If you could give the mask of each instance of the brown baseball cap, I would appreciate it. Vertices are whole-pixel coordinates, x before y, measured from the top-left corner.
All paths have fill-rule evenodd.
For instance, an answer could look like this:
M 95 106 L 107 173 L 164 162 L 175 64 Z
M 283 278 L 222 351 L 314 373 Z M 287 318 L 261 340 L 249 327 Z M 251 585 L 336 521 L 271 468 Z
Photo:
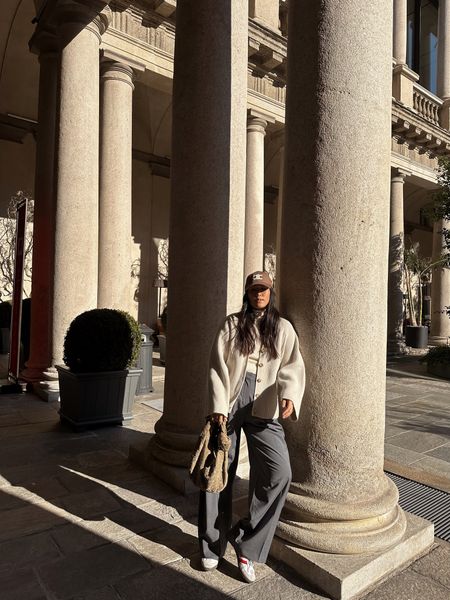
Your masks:
M 268 288 L 272 288 L 273 284 L 272 280 L 269 274 L 265 271 L 255 271 L 247 276 L 245 284 L 245 291 L 255 286 L 264 286 Z

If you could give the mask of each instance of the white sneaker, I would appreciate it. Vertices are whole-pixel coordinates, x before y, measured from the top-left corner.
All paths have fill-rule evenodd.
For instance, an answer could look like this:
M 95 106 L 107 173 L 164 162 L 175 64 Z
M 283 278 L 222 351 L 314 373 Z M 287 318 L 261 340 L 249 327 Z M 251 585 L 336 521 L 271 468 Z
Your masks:
M 238 559 L 238 563 L 239 569 L 244 580 L 248 583 L 252 583 L 255 581 L 256 577 L 253 562 L 245 557 L 239 556 Z
M 218 559 L 210 558 L 202 558 L 201 561 L 202 566 L 203 570 L 207 571 L 214 570 L 218 565 Z

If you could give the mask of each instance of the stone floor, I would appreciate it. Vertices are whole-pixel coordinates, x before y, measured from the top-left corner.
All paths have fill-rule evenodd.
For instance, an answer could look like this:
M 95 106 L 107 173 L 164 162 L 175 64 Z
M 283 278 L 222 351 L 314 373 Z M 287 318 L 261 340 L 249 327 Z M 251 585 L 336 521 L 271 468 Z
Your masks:
M 419 362 L 416 357 L 406 357 L 388 362 L 387 379 L 385 464 L 387 470 L 446 491 L 450 492 L 450 382 L 427 374 L 425 365 Z
M 200 572 L 195 522 L 196 496 L 181 497 L 170 488 L 127 460 L 128 445 L 146 440 L 160 414 L 152 405 L 160 408 L 163 384 L 163 370 L 158 366 L 155 370 L 155 391 L 152 395 L 139 397 L 135 405 L 135 418 L 123 427 L 110 427 L 75 433 L 59 423 L 56 404 L 46 404 L 30 394 L 0 396 L 0 600 L 141 600 L 171 600 L 180 597 L 217 600 L 229 598 L 248 600 L 258 598 L 312 600 L 326 597 L 305 583 L 293 572 L 275 561 L 258 568 L 258 581 L 250 586 L 241 582 L 232 552 L 228 553 L 217 572 Z M 387 419 L 387 461 L 389 467 L 398 471 L 412 469 L 422 480 L 428 478 L 443 487 L 450 483 L 449 383 L 437 379 L 426 380 L 417 364 L 406 362 L 389 364 Z M 431 552 L 365 595 L 366 600 L 450 600 L 450 544 L 437 540 Z

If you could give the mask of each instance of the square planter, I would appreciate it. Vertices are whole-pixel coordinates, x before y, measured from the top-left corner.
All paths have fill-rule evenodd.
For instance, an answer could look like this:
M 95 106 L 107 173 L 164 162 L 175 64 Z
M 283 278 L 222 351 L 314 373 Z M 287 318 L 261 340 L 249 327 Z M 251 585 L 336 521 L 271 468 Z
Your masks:
M 120 371 L 85 373 L 74 373 L 64 366 L 56 366 L 59 378 L 60 394 L 60 417 L 62 421 L 66 421 L 74 426 L 79 427 L 106 424 L 116 424 L 132 419 L 132 410 L 137 386 L 142 369 L 131 369 Z
M 433 375 L 444 378 L 450 379 L 450 364 L 442 362 L 435 362 L 431 363 L 427 363 L 427 372 Z

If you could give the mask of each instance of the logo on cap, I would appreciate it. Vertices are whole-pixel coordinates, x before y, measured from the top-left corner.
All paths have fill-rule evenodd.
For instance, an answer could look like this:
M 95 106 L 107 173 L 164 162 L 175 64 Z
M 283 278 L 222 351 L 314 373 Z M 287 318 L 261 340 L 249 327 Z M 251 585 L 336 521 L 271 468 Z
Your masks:
M 257 273 L 253 274 L 253 280 L 262 280 L 262 274 L 260 273 Z

